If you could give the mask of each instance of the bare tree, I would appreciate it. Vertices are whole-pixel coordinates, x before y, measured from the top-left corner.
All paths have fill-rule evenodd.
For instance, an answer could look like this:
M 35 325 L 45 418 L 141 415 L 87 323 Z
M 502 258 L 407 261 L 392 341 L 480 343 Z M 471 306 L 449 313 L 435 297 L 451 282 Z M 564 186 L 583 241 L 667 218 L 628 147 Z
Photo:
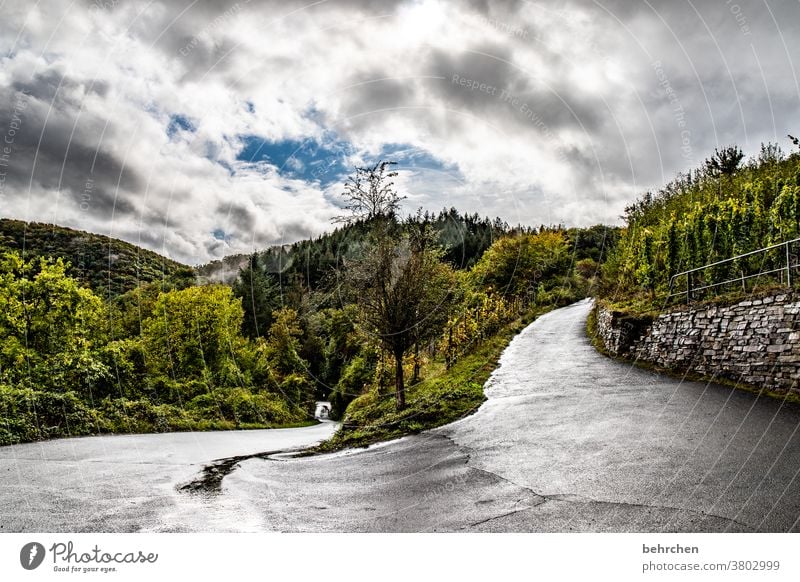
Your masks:
M 399 203 L 405 198 L 398 195 L 391 180 L 399 174 L 395 171 L 386 170 L 397 162 L 383 160 L 370 167 L 358 167 L 353 174 L 345 181 L 343 196 L 345 200 L 344 208 L 348 211 L 347 215 L 338 218 L 337 221 L 350 223 L 360 220 L 369 220 L 379 217 L 395 217 L 399 209 Z

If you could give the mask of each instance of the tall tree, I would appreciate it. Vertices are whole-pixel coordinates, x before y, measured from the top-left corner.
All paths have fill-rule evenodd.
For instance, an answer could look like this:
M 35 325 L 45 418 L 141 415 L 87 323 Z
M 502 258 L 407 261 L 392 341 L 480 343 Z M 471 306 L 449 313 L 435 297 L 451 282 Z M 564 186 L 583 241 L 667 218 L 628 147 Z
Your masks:
M 451 297 L 455 284 L 455 276 L 451 268 L 440 260 L 441 251 L 432 246 L 426 234 L 424 242 L 406 232 L 392 237 L 390 225 L 384 223 L 376 226 L 365 254 L 347 265 L 348 280 L 359 298 L 362 321 L 366 328 L 375 335 L 385 349 L 392 354 L 395 364 L 395 388 L 396 406 L 399 411 L 405 407 L 404 357 L 413 345 L 440 333 L 450 313 Z
M 281 307 L 281 291 L 279 283 L 267 272 L 258 253 L 254 253 L 249 259 L 247 266 L 242 269 L 232 286 L 234 295 L 242 299 L 242 305 L 244 310 L 243 329 L 244 334 L 251 338 L 265 335 L 273 322 L 272 316 L 273 312 Z
M 150 369 L 154 376 L 170 377 L 174 380 L 203 380 L 211 387 L 237 385 L 240 372 L 236 360 L 237 352 L 244 341 L 240 334 L 243 315 L 241 300 L 234 297 L 230 288 L 222 285 L 206 285 L 161 294 L 154 307 L 152 316 L 142 324 L 142 336 Z
M 383 348 L 391 353 L 395 361 L 395 393 L 397 410 L 405 408 L 404 356 L 415 343 L 440 332 L 449 314 L 448 297 L 454 284 L 453 270 L 441 261 L 441 250 L 434 245 L 435 239 L 428 220 L 412 219 L 403 228 L 397 217 L 401 200 L 390 179 L 398 174 L 386 170 L 396 162 L 381 161 L 368 168 L 360 168 L 347 180 L 343 194 L 350 215 L 343 220 L 349 222 L 364 220 L 371 226 L 365 245 L 361 246 L 359 255 L 344 259 L 346 281 L 356 297 L 360 308 L 360 319 L 363 326 L 378 339 Z
M 105 315 L 104 304 L 93 292 L 66 274 L 67 264 L 61 259 L 54 260 L 36 259 L 26 262 L 16 253 L 6 253 L 0 257 L 0 383 L 27 383 L 33 386 L 60 392 L 91 387 L 94 382 L 108 375 L 109 371 L 101 362 L 98 351 L 104 340 L 101 323 Z

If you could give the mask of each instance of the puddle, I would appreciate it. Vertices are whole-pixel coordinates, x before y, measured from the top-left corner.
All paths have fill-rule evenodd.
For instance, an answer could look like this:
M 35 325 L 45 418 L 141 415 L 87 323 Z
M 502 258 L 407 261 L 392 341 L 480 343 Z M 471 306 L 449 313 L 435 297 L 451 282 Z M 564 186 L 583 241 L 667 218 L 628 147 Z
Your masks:
M 177 487 L 178 491 L 196 494 L 208 494 L 215 495 L 221 493 L 223 479 L 237 468 L 242 461 L 257 458 L 268 460 L 274 460 L 269 457 L 282 453 L 288 453 L 293 451 L 286 451 L 278 450 L 253 454 L 230 457 L 216 460 L 204 467 L 201 474 L 198 478 Z

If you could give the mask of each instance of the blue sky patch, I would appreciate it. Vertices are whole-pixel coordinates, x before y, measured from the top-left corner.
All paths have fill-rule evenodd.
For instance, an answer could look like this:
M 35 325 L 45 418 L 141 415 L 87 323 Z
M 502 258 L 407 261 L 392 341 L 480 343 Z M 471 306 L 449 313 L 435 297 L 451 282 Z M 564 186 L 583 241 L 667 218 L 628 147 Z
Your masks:
M 189 118 L 180 114 L 170 116 L 170 121 L 167 127 L 167 135 L 171 138 L 180 131 L 196 132 L 196 128 Z
M 354 149 L 350 143 L 334 137 L 320 141 L 313 139 L 272 141 L 256 135 L 239 136 L 244 146 L 237 155 L 237 160 L 251 163 L 266 162 L 276 167 L 281 174 L 287 177 L 305 180 L 311 182 L 317 181 L 324 186 L 336 181 L 352 170 L 346 166 L 346 157 L 353 153 Z
M 451 174 L 455 173 L 460 175 L 457 166 L 453 164 L 446 164 L 426 150 L 409 144 L 397 143 L 389 143 L 382 146 L 379 158 L 398 162 L 394 169 L 402 170 L 407 169 L 432 170 Z
M 275 166 L 281 175 L 310 182 L 318 182 L 324 187 L 349 175 L 354 169 L 347 164 L 347 157 L 357 152 L 354 146 L 349 142 L 340 139 L 334 135 L 330 135 L 321 141 L 314 139 L 272 141 L 256 135 L 239 136 L 243 146 L 237 156 L 237 160 L 250 163 L 265 162 Z M 444 163 L 426 150 L 409 144 L 397 143 L 383 145 L 378 156 L 359 156 L 369 160 L 367 164 L 383 159 L 398 162 L 397 170 L 427 170 L 460 176 L 457 166 Z

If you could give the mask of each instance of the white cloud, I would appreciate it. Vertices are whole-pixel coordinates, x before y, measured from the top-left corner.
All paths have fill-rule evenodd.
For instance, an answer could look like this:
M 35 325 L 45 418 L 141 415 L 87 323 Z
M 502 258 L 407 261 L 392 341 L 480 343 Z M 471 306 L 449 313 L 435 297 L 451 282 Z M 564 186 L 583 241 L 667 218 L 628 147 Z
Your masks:
M 451 206 L 531 224 L 561 221 L 572 225 L 615 220 L 634 195 L 701 161 L 714 146 L 736 141 L 753 153 L 761 140 L 777 139 L 798 126 L 798 6 L 774 5 L 775 17 L 760 4 L 741 1 L 741 14 L 733 14 L 724 2 L 692 9 L 612 0 L 601 4 L 514 2 L 447 3 L 440 0 L 412 0 L 397 4 L 355 0 L 307 5 L 297 2 L 198 1 L 190 6 L 129 0 L 77 6 L 66 1 L 5 7 L 0 33 L 2 99 L 0 122 L 6 127 L 15 94 L 24 89 L 30 98 L 4 192 L 3 215 L 53 222 L 119 236 L 192 263 L 314 234 L 330 227 L 336 184 L 297 179 L 297 173 L 311 168 L 300 159 L 290 160 L 283 174 L 270 165 L 236 161 L 245 134 L 276 140 L 324 140 L 331 134 L 352 144 L 351 162 L 377 156 L 389 144 L 404 144 L 439 159 L 441 168 L 404 170 L 398 183 L 409 196 L 406 208 Z M 192 129 L 169 136 L 166 131 L 174 114 L 191 120 Z M 453 74 L 476 82 L 468 87 L 453 81 Z

